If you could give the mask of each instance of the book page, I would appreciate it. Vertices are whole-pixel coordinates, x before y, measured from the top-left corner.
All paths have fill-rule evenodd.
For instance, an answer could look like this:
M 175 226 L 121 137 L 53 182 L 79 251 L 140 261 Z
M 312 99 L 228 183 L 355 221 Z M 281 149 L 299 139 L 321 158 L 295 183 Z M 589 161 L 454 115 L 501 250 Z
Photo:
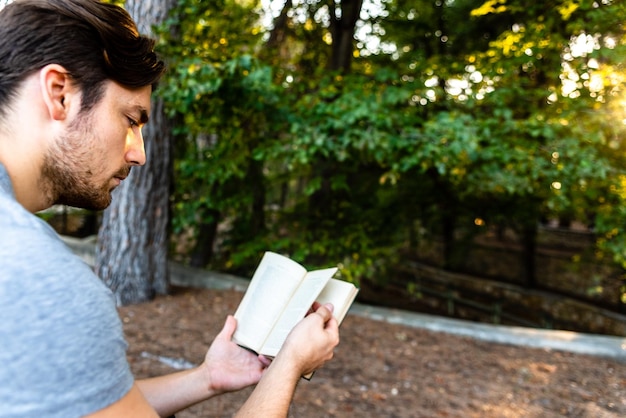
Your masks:
M 330 268 L 309 272 L 305 277 L 300 286 L 293 295 L 289 303 L 276 323 L 270 335 L 261 349 L 260 353 L 272 357 L 276 356 L 293 327 L 304 317 L 321 291 L 329 280 L 337 270 L 337 268 Z
M 342 322 L 355 298 L 358 293 L 358 289 L 351 283 L 335 279 L 330 279 L 316 300 L 316 301 L 322 304 L 328 303 L 332 303 L 334 307 L 333 316 L 337 319 L 338 323 Z
M 238 327 L 232 339 L 237 343 L 253 350 L 259 352 L 265 340 L 287 304 L 295 292 L 306 273 L 305 269 L 296 262 L 288 258 L 272 252 L 266 252 L 252 278 L 249 286 L 234 316 L 238 321 Z

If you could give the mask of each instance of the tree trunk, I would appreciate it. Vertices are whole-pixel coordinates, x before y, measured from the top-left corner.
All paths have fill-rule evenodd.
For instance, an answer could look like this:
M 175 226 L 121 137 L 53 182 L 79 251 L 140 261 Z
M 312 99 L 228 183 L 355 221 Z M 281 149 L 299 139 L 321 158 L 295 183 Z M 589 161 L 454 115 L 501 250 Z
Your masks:
M 252 200 L 250 225 L 252 235 L 262 234 L 266 227 L 265 218 L 266 194 L 265 177 L 263 173 L 263 163 L 250 158 L 246 176 L 246 180 L 252 189 Z
M 328 67 L 332 70 L 339 70 L 344 73 L 349 73 L 351 65 L 354 48 L 354 36 L 356 24 L 360 16 L 363 0 L 341 0 L 341 17 L 337 16 L 332 5 L 328 6 L 331 18 L 332 49 L 331 60 Z
M 441 215 L 441 222 L 443 245 L 443 269 L 450 271 L 459 271 L 461 260 L 459 257 L 458 244 L 456 234 L 458 221 L 457 204 L 451 196 L 450 194 L 446 193 L 438 204 Z
M 341 16 L 337 16 L 334 6 L 334 2 L 330 2 L 329 7 L 330 20 L 331 24 L 330 29 L 332 37 L 332 47 L 330 60 L 326 66 L 333 71 L 338 71 L 344 74 L 350 73 L 352 58 L 354 51 L 354 35 L 356 26 L 362 6 L 363 0 L 341 0 Z M 314 167 L 315 174 L 322 179 L 320 187 L 309 197 L 309 217 L 310 227 L 314 232 L 319 229 L 321 223 L 336 216 L 338 208 L 342 205 L 343 196 L 332 190 L 332 178 L 336 175 L 338 162 L 328 158 L 321 158 Z M 342 190 L 341 194 L 346 194 Z
M 289 13 L 293 6 L 292 0 L 286 0 L 281 11 L 280 15 L 275 18 L 273 22 L 273 26 L 268 40 L 264 49 L 260 54 L 266 54 L 276 49 L 281 47 L 285 39 L 286 33 L 288 27 Z
M 532 289 L 538 288 L 537 287 L 535 259 L 537 247 L 537 224 L 525 224 L 522 230 L 521 237 L 522 246 L 521 257 L 521 277 L 527 288 Z
M 111 206 L 105 210 L 99 232 L 96 259 L 96 272 L 113 291 L 119 306 L 151 300 L 157 294 L 165 294 L 168 289 L 168 240 L 169 200 L 171 133 L 171 126 L 164 113 L 162 100 L 153 98 L 150 122 L 143 129 L 147 164 L 143 167 L 133 169 L 130 175 L 114 193 Z M 151 34 L 151 27 L 162 23 L 175 2 L 171 0 L 128 0 L 125 7 L 137 22 L 140 33 Z
M 197 225 L 198 231 L 198 237 L 190 256 L 190 261 L 189 263 L 191 267 L 203 268 L 207 266 L 213 256 L 213 249 L 217 236 L 219 223 L 221 215 L 219 211 L 212 209 L 206 209 L 206 211 L 202 217 L 203 220 Z M 203 219 L 211 219 L 207 221 Z

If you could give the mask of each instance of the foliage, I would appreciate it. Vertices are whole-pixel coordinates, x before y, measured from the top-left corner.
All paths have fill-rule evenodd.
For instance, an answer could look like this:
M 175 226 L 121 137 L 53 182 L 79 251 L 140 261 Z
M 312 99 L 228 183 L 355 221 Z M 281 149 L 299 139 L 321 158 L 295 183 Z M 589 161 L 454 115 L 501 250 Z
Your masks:
M 523 231 L 546 219 L 576 220 L 595 228 L 600 238 L 599 253 L 626 266 L 626 239 L 621 232 L 626 216 L 623 138 L 626 130 L 624 108 L 624 4 L 608 0 L 596 2 L 564 0 L 549 5 L 526 0 L 456 0 L 452 2 L 389 0 L 380 3 L 380 11 L 364 7 L 357 30 L 352 70 L 341 74 L 327 71 L 332 49 L 327 1 L 294 2 L 283 24 L 278 18 L 270 29 L 260 26 L 255 2 L 183 0 L 163 30 L 160 47 L 170 59 L 170 72 L 161 91 L 172 117 L 180 121 L 175 160 L 174 231 L 180 233 L 212 220 L 228 227 L 220 234 L 216 266 L 246 273 L 264 249 L 286 252 L 313 267 L 343 260 L 343 274 L 352 280 L 383 275 L 401 248 L 413 245 L 419 227 L 434 235 L 443 233 L 452 226 L 471 235 L 486 227 L 508 226 Z

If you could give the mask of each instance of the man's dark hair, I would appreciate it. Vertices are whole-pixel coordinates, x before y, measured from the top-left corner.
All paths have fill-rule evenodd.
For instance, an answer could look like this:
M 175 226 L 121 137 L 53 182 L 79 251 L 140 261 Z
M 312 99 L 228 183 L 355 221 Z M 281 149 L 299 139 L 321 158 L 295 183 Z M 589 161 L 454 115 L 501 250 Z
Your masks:
M 150 85 L 154 87 L 166 68 L 154 51 L 154 40 L 139 34 L 136 24 L 125 10 L 117 6 L 93 0 L 17 0 L 0 11 L 0 117 L 6 113 L 8 106 L 20 83 L 34 72 L 49 64 L 58 64 L 64 67 L 82 92 L 82 110 L 89 110 L 99 101 L 103 93 L 104 82 L 108 79 L 130 88 L 144 87 Z

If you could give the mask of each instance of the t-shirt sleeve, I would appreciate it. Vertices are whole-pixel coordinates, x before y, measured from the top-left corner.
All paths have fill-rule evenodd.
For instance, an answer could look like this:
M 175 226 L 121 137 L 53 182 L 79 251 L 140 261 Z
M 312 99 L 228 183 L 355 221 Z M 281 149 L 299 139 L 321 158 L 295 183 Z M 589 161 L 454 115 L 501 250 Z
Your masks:
M 3 231 L 0 243 L 0 339 L 2 346 L 0 352 L 0 415 L 5 413 L 12 417 L 76 417 L 97 411 L 117 401 L 130 390 L 133 380 L 126 358 L 127 346 L 112 294 L 86 264 L 71 253 L 58 237 L 36 229 L 27 228 Z

